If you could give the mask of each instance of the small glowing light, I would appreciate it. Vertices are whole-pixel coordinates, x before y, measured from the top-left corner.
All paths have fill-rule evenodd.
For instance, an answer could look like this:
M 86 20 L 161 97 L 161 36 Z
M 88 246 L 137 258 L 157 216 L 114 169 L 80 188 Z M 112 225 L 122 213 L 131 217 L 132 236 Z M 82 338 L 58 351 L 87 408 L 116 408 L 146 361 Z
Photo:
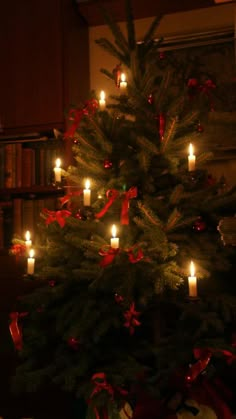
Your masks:
M 85 183 L 85 189 L 87 189 L 87 191 L 90 187 L 90 182 L 88 178 Z
M 31 237 L 30 234 L 29 230 L 28 232 L 27 230 L 25 234 L 26 241 L 29 241 Z
M 194 277 L 195 275 L 195 267 L 193 261 L 191 261 L 190 266 L 190 273 L 191 277 Z
M 35 253 L 33 249 L 30 249 L 29 253 L 29 257 L 32 258 L 34 257 Z
M 126 81 L 126 77 L 124 73 L 122 73 L 121 76 L 121 82 L 125 82 Z
M 112 229 L 111 230 L 113 239 L 114 238 L 116 238 L 117 230 L 116 231 L 116 226 L 114 225 L 112 225 Z
M 61 162 L 60 158 L 57 158 L 55 164 L 56 164 L 56 168 L 60 168 L 61 164 Z
M 189 155 L 192 156 L 193 156 L 193 146 L 190 142 L 189 149 Z
M 104 101 L 105 99 L 105 93 L 106 92 L 102 91 L 100 93 L 100 100 Z

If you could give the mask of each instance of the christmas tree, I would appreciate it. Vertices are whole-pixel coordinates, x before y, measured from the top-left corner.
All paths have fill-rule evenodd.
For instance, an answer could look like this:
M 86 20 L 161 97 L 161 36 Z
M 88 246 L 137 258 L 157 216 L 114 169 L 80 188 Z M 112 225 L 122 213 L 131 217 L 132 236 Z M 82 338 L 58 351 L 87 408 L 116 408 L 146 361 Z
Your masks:
M 232 269 L 233 249 L 223 245 L 217 226 L 223 216 L 232 216 L 236 198 L 236 187 L 226 187 L 223 179 L 212 179 L 207 170 L 207 162 L 213 150 L 209 149 L 208 116 L 216 85 L 204 72 L 198 82 L 192 61 L 179 64 L 160 52 L 163 40 L 153 41 L 153 35 L 161 19 L 155 18 L 141 43 L 137 43 L 131 4 L 127 0 L 127 37 L 106 12 L 104 16 L 114 37 L 114 44 L 105 39 L 97 40 L 98 44 L 117 59 L 117 67 L 113 70 L 101 69 L 105 76 L 117 84 L 117 95 L 111 96 L 109 102 L 93 93 L 85 104 L 71 109 L 68 115 L 69 127 L 64 135 L 64 141 L 73 141 L 74 162 L 64 174 L 63 186 L 64 193 L 57 211 L 44 209 L 36 245 L 37 257 L 34 276 L 40 285 L 33 293 L 21 299 L 17 317 L 12 318 L 11 329 L 14 340 L 20 350 L 20 362 L 13 384 L 23 391 L 33 391 L 50 381 L 87 402 L 87 417 L 120 417 L 126 402 L 132 410 L 138 405 L 140 386 L 156 400 L 165 400 L 170 390 L 170 379 L 180 367 L 185 371 L 182 376 L 192 382 L 206 367 L 214 355 L 220 363 L 226 349 L 233 354 L 232 337 L 234 330 L 236 300 L 232 296 L 219 294 L 224 288 L 225 271 Z M 189 369 L 189 364 L 195 360 L 195 348 L 207 348 L 208 356 L 197 353 L 203 366 L 194 377 L 195 369 Z M 20 321 L 23 331 L 13 331 Z M 179 378 L 177 388 L 182 388 L 183 380 Z

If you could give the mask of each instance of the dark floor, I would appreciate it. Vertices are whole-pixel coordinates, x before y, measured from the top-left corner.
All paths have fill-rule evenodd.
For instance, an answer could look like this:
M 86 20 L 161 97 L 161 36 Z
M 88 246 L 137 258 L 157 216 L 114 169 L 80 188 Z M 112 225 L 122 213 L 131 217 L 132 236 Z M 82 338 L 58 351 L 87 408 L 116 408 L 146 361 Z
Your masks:
M 14 256 L 10 256 L 5 252 L 0 253 L 0 378 L 0 417 L 7 419 L 19 419 L 23 418 L 46 419 L 71 419 L 73 404 L 70 397 L 58 391 L 50 389 L 40 394 L 25 394 L 18 397 L 11 392 L 10 387 L 11 376 L 14 375 L 14 371 L 17 364 L 17 355 L 9 331 L 9 313 L 15 310 L 17 297 L 30 291 L 36 284 L 32 281 L 23 280 L 23 275 L 25 271 L 24 260 L 17 261 Z

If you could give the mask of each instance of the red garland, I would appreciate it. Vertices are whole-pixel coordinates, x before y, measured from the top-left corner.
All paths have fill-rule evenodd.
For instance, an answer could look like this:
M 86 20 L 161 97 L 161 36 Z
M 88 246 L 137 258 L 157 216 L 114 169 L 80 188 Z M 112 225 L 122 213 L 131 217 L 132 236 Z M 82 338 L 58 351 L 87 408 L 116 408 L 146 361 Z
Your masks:
M 65 139 L 69 139 L 74 137 L 75 132 L 79 125 L 83 116 L 87 116 L 94 115 L 98 107 L 98 103 L 96 99 L 91 99 L 85 103 L 85 105 L 83 109 L 79 109 L 73 108 L 69 111 L 68 119 L 73 122 L 65 133 L 64 136 Z
M 121 224 L 124 225 L 128 225 L 129 223 L 129 217 L 128 213 L 129 205 L 129 200 L 137 197 L 137 187 L 132 187 L 126 192 L 124 192 L 120 194 L 120 192 L 115 189 L 111 189 L 106 192 L 106 196 L 108 199 L 108 201 L 100 212 L 95 215 L 96 218 L 102 218 L 106 213 L 115 200 L 120 197 L 124 200 L 122 201 L 121 218 Z
M 71 212 L 66 210 L 53 211 L 47 210 L 49 209 L 44 208 L 42 212 L 46 215 L 47 215 L 47 219 L 45 221 L 46 225 L 48 225 L 55 221 L 57 221 L 61 228 L 63 228 L 65 225 L 65 219 L 70 216 L 71 216 Z
M 141 324 L 141 323 L 138 319 L 141 313 L 136 311 L 134 302 L 132 303 L 131 304 L 129 310 L 124 313 L 124 318 L 125 316 L 126 321 L 124 324 L 124 326 L 128 328 L 129 330 L 130 335 L 133 335 L 135 331 L 135 327 L 142 325 Z
M 14 345 L 16 350 L 22 350 L 23 345 L 22 330 L 18 323 L 19 318 L 21 318 L 26 316 L 29 314 L 26 312 L 20 313 L 16 312 L 12 312 L 11 314 L 10 312 L 10 317 L 11 321 L 9 325 L 9 329 Z

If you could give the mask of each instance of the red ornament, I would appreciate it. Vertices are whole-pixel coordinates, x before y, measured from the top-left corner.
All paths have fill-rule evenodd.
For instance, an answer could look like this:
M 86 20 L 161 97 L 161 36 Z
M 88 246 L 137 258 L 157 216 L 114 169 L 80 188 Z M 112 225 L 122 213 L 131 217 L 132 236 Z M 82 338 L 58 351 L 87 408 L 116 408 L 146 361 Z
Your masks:
M 195 222 L 194 222 L 193 226 L 193 230 L 196 232 L 202 232 L 206 230 L 207 229 L 207 225 L 205 221 L 199 216 Z
M 154 103 L 153 94 L 151 93 L 148 97 L 148 103 L 151 105 Z
M 74 350 L 78 350 L 79 348 L 79 343 L 78 339 L 74 338 L 75 337 L 70 337 L 67 342 L 69 347 Z
M 50 287 L 54 287 L 56 285 L 56 281 L 54 280 L 49 280 L 49 285 Z
M 115 81 L 116 87 L 118 87 L 119 89 L 120 85 L 121 73 L 122 73 L 121 68 L 121 64 L 118 64 L 113 70 L 113 76 Z
M 81 210 L 77 210 L 79 211 L 75 214 L 75 218 L 79 219 L 80 220 L 85 221 L 86 219 L 86 217 Z
M 78 145 L 79 144 L 79 140 L 75 138 L 73 140 L 73 144 Z
M 160 51 L 159 54 L 159 59 L 162 60 L 165 58 L 165 52 L 164 51 Z
M 202 131 L 203 133 L 204 129 L 200 122 L 198 122 L 197 128 L 197 132 L 201 133 Z
M 116 293 L 115 296 L 115 301 L 119 304 L 123 302 L 124 298 L 120 295 Z
M 103 163 L 105 169 L 109 169 L 112 168 L 113 164 L 111 160 L 107 159 L 105 159 Z

